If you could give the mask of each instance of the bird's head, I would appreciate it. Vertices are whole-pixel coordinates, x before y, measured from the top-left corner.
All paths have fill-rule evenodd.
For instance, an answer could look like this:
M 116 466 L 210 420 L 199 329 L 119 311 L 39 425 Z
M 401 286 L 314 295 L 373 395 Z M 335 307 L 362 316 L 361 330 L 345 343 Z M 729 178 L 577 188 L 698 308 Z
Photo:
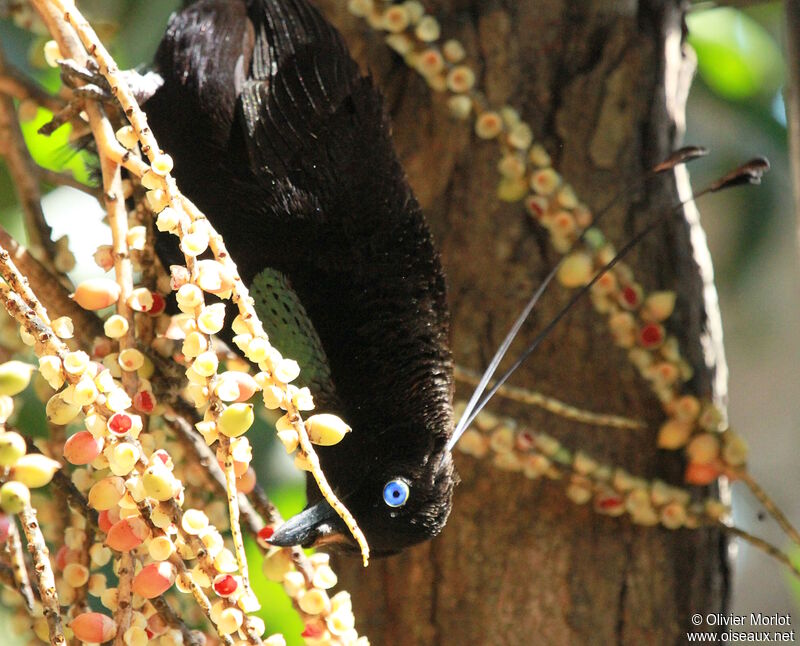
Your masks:
M 428 441 L 420 442 L 419 436 L 395 443 L 391 452 L 370 464 L 349 463 L 351 469 L 361 469 L 361 473 L 354 475 L 350 490 L 338 492 L 341 500 L 353 515 L 366 537 L 371 553 L 376 556 L 390 555 L 438 535 L 444 527 L 451 509 L 453 489 L 457 479 L 450 452 L 445 450 L 445 438 L 433 440 L 434 447 Z M 321 497 L 282 525 L 270 539 L 271 544 L 278 546 L 301 545 L 305 547 L 327 545 L 336 546 L 346 551 L 358 551 L 358 547 L 346 525 L 325 499 Z

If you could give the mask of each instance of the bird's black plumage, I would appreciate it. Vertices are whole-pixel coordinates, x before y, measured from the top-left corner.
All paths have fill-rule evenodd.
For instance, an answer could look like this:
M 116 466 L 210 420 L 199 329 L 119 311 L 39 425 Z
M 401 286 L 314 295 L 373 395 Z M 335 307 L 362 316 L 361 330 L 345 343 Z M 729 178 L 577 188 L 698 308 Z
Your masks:
M 318 449 L 326 476 L 355 516 L 375 553 L 393 552 L 439 533 L 448 516 L 455 474 L 445 445 L 452 430 L 452 366 L 448 343 L 448 314 L 443 273 L 432 238 L 395 154 L 381 97 L 370 78 L 362 76 L 335 29 L 306 0 L 199 0 L 172 17 L 155 62 L 165 84 L 144 106 L 161 146 L 174 157 L 178 185 L 202 209 L 222 235 L 246 285 L 252 285 L 266 268 L 285 278 L 313 324 L 329 368 L 330 384 L 312 383 L 318 410 L 340 414 L 354 429 L 340 445 Z M 395 477 L 411 485 L 408 503 L 394 509 L 383 502 L 383 486 Z M 292 533 L 307 543 L 331 530 L 328 519 L 310 533 Z M 164 263 L 175 263 L 174 249 L 162 240 L 158 249 Z M 310 480 L 309 504 L 317 503 L 321 495 Z

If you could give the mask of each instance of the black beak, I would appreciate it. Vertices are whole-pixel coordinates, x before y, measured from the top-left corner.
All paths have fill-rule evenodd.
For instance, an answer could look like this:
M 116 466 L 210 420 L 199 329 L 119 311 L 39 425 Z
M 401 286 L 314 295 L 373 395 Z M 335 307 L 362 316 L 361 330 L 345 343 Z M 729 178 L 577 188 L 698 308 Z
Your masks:
M 306 548 L 334 543 L 342 543 L 349 547 L 355 543 L 347 527 L 327 501 L 323 499 L 286 521 L 268 540 L 271 545 L 285 547 L 300 545 Z

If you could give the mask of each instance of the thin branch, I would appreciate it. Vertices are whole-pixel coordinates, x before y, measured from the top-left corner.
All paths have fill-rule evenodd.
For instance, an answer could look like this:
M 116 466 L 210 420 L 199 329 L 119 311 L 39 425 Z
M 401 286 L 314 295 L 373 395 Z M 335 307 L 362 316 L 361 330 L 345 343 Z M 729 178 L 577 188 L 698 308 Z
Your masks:
M 238 496 L 234 461 L 230 439 L 220 437 L 220 445 L 224 454 L 224 469 L 226 484 L 226 496 L 228 504 L 231 536 L 234 544 L 234 552 L 237 560 L 237 564 L 242 578 L 242 583 L 245 595 L 254 596 L 250 583 L 248 566 L 240 523 L 239 496 Z
M 102 324 L 96 315 L 80 307 L 70 298 L 67 290 L 60 284 L 56 275 L 49 270 L 40 262 L 22 245 L 13 238 L 5 229 L 0 226 L 0 246 L 8 251 L 10 257 L 20 274 L 27 279 L 30 291 L 35 292 L 46 311 L 53 312 L 58 316 L 69 316 L 74 323 L 76 334 L 79 334 L 88 347 L 95 337 L 103 334 Z
M 33 592 L 31 588 L 27 567 L 25 562 L 21 539 L 16 522 L 11 521 L 9 527 L 9 532 L 5 547 L 5 551 L 8 558 L 10 567 L 12 571 L 14 580 L 14 587 L 20 594 L 27 610 L 29 614 L 33 612 L 35 600 Z
M 758 484 L 746 469 L 736 473 L 736 477 L 745 484 L 756 498 L 764 507 L 793 542 L 800 547 L 800 533 L 792 524 L 783 512 L 762 487 Z
M 66 641 L 64 636 L 59 604 L 52 567 L 50 562 L 49 551 L 37 520 L 35 508 L 34 510 L 28 503 L 20 514 L 21 521 L 28 545 L 28 549 L 32 556 L 37 583 L 45 615 L 48 625 L 51 646 L 64 646 Z
M 62 109 L 67 104 L 62 98 L 52 95 L 13 66 L 6 63 L 3 71 L 0 75 L 0 93 L 21 101 L 26 100 L 32 100 L 40 106 L 54 113 Z
M 62 186 L 72 188 L 80 191 L 100 201 L 102 198 L 102 191 L 98 188 L 81 182 L 68 172 L 60 172 L 38 166 L 36 172 L 40 182 L 54 186 Z
M 537 392 L 505 384 L 498 389 L 496 394 L 511 400 L 529 405 L 536 406 L 563 418 L 590 425 L 624 429 L 639 430 L 647 427 L 643 422 L 619 416 L 591 412 L 578 408 Z M 454 375 L 457 380 L 476 387 L 480 381 L 480 375 L 466 368 L 459 366 L 455 366 Z M 494 386 L 496 380 L 491 380 L 486 387 L 490 388 Z
M 789 557 L 786 553 L 770 543 L 739 528 L 721 523 L 718 525 L 724 531 L 743 540 L 782 563 L 796 576 L 800 579 L 800 569 Z
M 125 641 L 124 634 L 130 627 L 132 619 L 132 595 L 133 597 L 132 585 L 134 573 L 134 558 L 130 552 L 122 552 L 117 559 L 118 568 L 117 573 L 118 577 L 117 592 L 117 606 L 114 612 L 114 620 L 117 626 L 117 630 L 114 642 L 114 646 L 125 646 Z
M 159 596 L 149 601 L 156 611 L 168 625 L 181 631 L 183 638 L 183 644 L 190 646 L 202 646 L 202 642 L 198 640 L 196 636 L 180 618 L 169 604 L 167 600 L 164 596 Z

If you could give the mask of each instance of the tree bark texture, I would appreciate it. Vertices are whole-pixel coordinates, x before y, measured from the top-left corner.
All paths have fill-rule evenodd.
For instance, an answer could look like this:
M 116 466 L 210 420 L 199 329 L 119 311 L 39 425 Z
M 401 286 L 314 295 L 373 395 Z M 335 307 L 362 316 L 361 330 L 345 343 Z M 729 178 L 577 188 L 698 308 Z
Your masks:
M 354 559 L 337 563 L 345 587 L 353 593 L 359 629 L 376 644 L 684 644 L 692 613 L 721 612 L 726 600 L 728 581 L 724 540 L 716 530 L 678 531 L 633 526 L 627 520 L 600 516 L 567 500 L 563 483 L 526 480 L 522 475 L 496 470 L 489 461 L 456 455 L 462 483 L 457 487 L 452 517 L 441 537 L 399 556 L 373 562 L 365 572 Z M 580 197 L 596 211 L 677 146 L 692 61 L 684 45 L 679 2 L 618 0 L 430 0 L 425 6 L 441 20 L 445 36 L 459 38 L 467 49 L 491 104 L 517 106 Z M 470 124 L 451 120 L 444 101 L 385 47 L 380 37 L 347 13 L 341 0 L 319 0 L 319 5 L 344 33 L 353 53 L 374 75 L 386 94 L 398 151 L 438 241 L 448 279 L 454 354 L 459 364 L 481 371 L 530 294 L 558 257 L 520 204 L 508 205 L 496 200 L 498 148 L 475 137 Z M 612 344 L 605 321 L 586 300 L 563 322 L 511 381 L 591 410 L 627 415 L 648 421 L 647 431 L 608 430 L 583 426 L 530 409 L 498 401 L 490 408 L 550 433 L 573 449 L 580 448 L 639 475 L 681 483 L 681 456 L 656 449 L 655 436 L 661 417 L 659 404 L 620 349 Z M 677 289 L 678 310 L 668 324 L 697 373 L 690 386 L 696 394 L 708 396 L 714 388 L 714 364 L 723 361 L 705 317 L 716 307 L 700 229 L 690 218 L 677 217 L 636 249 L 629 261 L 646 290 Z M 644 193 L 629 192 L 609 213 L 601 228 L 619 245 L 652 213 L 675 202 L 679 188 L 671 175 Z M 515 347 L 522 347 L 568 298 L 564 289 L 552 288 Z

